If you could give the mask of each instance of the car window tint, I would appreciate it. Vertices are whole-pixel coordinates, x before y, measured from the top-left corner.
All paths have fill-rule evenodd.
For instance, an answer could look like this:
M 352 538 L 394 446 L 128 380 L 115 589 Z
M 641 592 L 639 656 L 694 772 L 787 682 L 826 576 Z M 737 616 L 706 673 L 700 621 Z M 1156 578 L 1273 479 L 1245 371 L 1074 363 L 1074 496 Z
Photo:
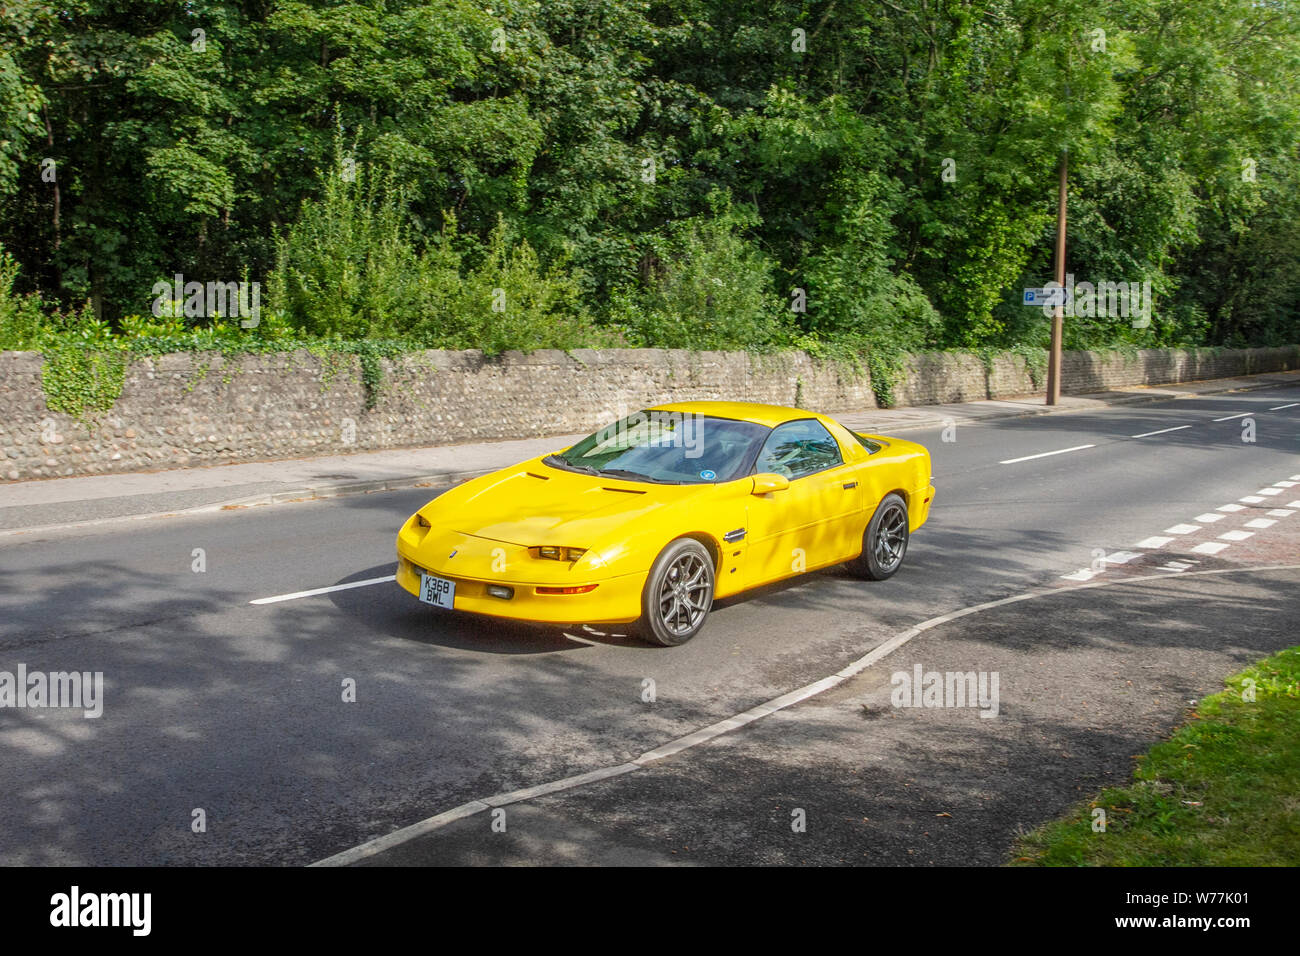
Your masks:
M 755 466 L 755 473 L 776 473 L 792 479 L 815 473 L 842 463 L 838 444 L 823 425 L 815 420 L 809 419 L 784 424 L 775 428 L 763 446 Z

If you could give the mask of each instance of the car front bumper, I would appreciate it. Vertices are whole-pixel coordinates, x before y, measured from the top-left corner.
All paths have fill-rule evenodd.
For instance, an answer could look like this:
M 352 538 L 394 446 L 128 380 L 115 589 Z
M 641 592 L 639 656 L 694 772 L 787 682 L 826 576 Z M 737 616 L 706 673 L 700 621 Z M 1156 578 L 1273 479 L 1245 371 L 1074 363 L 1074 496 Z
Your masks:
M 431 567 L 428 558 L 405 553 L 403 544 L 399 538 L 396 582 L 413 595 L 419 596 L 422 575 L 426 572 L 455 582 L 453 610 L 523 621 L 559 624 L 618 624 L 634 622 L 641 616 L 641 601 L 645 578 L 643 573 L 562 582 L 564 587 L 596 586 L 585 593 L 556 594 L 539 592 L 539 588 L 554 588 L 561 585 L 554 581 L 524 580 L 518 573 L 485 576 L 471 576 L 447 567 Z M 495 597 L 488 592 L 489 585 L 512 589 L 510 598 Z

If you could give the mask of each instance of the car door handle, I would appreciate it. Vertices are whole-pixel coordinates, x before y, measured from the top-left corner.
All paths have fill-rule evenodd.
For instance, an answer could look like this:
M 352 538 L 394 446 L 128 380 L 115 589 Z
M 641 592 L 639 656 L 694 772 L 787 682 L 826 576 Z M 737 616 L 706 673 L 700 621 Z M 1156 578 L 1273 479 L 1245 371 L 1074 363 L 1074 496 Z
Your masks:
M 849 490 L 857 487 L 858 482 L 854 481 L 843 484 L 843 490 Z

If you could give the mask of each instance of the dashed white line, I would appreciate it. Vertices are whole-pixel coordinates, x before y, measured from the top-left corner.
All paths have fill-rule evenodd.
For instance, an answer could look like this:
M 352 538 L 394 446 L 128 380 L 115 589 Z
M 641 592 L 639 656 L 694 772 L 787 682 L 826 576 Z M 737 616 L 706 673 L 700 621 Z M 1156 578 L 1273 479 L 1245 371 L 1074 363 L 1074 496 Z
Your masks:
M 1269 487 L 1258 490 L 1256 494 L 1261 495 L 1270 496 L 1281 495 L 1285 489 L 1277 487 Z
M 1160 536 L 1151 536 L 1135 544 L 1134 547 L 1144 549 L 1158 549 L 1170 543 L 1175 538 Z
M 1265 529 L 1276 524 L 1276 520 L 1264 518 L 1256 518 L 1245 523 L 1244 527 L 1260 529 Z
M 1244 505 L 1232 503 L 1220 506 L 1215 510 L 1226 512 L 1236 512 L 1245 510 Z
M 1195 520 L 1204 523 L 1212 523 L 1221 520 L 1226 517 L 1224 514 L 1212 513 L 1204 513 L 1204 514 L 1197 516 Z
M 1300 403 L 1292 403 L 1270 408 L 1269 410 L 1282 410 L 1300 406 Z
M 1257 495 L 1248 495 L 1238 499 L 1240 502 L 1244 502 L 1250 504 L 1257 504 L 1262 502 L 1266 499 Z
M 1221 422 L 1246 417 L 1253 413 L 1250 412 L 1249 412 L 1212 420 L 1215 422 Z
M 377 584 L 395 581 L 395 574 L 389 576 L 290 593 L 252 600 L 248 604 L 255 605 L 264 605 L 299 599 L 334 592 L 369 586 Z
M 1014 459 L 1000 461 L 999 464 L 1010 464 L 1052 456 L 1095 447 L 1095 444 L 1086 444 L 1044 453 L 1037 454 Z
M 1140 434 L 1131 436 L 1133 438 L 1144 438 L 1193 427 L 1190 425 L 1183 425 Z
M 1201 530 L 1199 526 L 1187 524 L 1178 524 L 1169 528 L 1165 529 L 1164 534 L 1169 535 L 1184 535 L 1196 532 Z
M 1300 509 L 1300 500 L 1296 500 L 1288 503 L 1285 507 L 1291 509 Z
M 1235 542 L 1245 540 L 1253 536 L 1255 532 L 1250 532 L 1239 530 L 1232 530 L 1219 535 L 1218 537 L 1223 540 Z
M 1221 542 L 1204 542 L 1191 549 L 1194 553 L 1199 553 L 1213 555 L 1217 554 L 1229 547 L 1229 544 Z
M 1274 483 L 1274 487 L 1287 488 L 1295 487 L 1300 482 L 1292 481 L 1279 481 Z
M 1287 517 L 1294 513 L 1294 510 L 1282 509 L 1273 509 L 1267 512 L 1267 515 L 1277 518 Z

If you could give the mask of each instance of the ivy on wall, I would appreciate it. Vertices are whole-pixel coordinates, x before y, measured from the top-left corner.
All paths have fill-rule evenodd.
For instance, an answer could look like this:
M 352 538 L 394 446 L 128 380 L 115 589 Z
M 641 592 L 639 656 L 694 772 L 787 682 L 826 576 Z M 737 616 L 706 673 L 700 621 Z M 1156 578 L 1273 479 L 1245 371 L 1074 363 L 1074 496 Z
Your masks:
M 122 350 L 86 348 L 70 343 L 50 347 L 44 353 L 41 380 L 47 407 L 52 411 L 65 413 L 88 425 L 95 414 L 109 411 L 120 396 L 125 378 L 127 355 Z

